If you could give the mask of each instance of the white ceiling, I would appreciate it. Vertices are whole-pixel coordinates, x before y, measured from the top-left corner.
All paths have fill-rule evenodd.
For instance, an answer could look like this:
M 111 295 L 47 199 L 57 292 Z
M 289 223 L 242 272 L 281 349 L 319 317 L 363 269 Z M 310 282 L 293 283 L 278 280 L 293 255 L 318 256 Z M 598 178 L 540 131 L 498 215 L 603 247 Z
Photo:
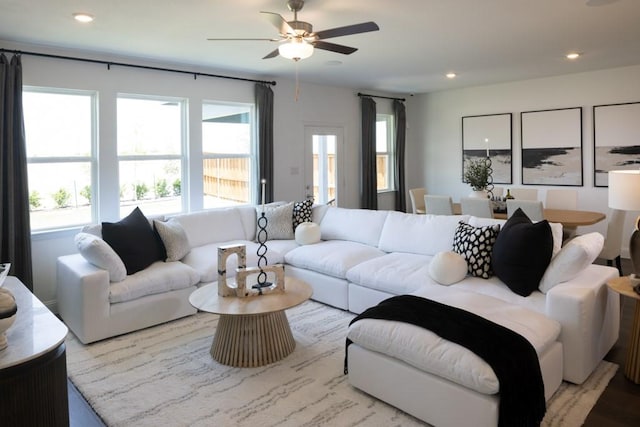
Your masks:
M 299 79 L 304 81 L 397 93 L 417 93 L 640 64 L 640 0 L 307 0 L 297 19 L 311 23 L 316 31 L 374 20 L 381 31 L 335 38 L 327 41 L 360 48 L 348 56 L 317 49 L 312 57 L 298 63 Z M 278 12 L 290 21 L 293 17 L 283 0 L 0 0 L 0 40 L 41 45 L 78 50 L 78 55 L 114 55 L 196 67 L 205 67 L 211 72 L 247 75 L 262 78 L 293 77 L 296 67 L 293 62 L 280 57 L 266 60 L 260 59 L 278 46 L 267 41 L 206 41 L 208 37 L 268 38 L 277 36 L 277 31 L 258 11 Z M 79 24 L 72 19 L 73 12 L 89 12 L 97 17 L 92 24 Z M 571 51 L 583 52 L 583 56 L 574 62 L 563 56 Z M 454 81 L 447 79 L 444 74 L 451 71 L 459 75 Z

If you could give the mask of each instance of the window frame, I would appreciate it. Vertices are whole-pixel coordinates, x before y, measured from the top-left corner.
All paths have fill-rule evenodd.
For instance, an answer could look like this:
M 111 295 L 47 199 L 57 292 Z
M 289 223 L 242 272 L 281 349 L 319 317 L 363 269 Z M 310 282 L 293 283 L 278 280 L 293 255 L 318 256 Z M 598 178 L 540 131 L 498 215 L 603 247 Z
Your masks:
M 90 171 L 90 183 L 91 189 L 90 212 L 90 219 L 86 222 L 72 222 L 68 224 L 37 228 L 31 228 L 31 234 L 33 235 L 70 229 L 74 229 L 80 226 L 95 222 L 98 217 L 99 208 L 98 203 L 100 199 L 99 195 L 98 180 L 98 109 L 99 95 L 98 91 L 92 90 L 49 87 L 45 86 L 23 85 L 22 94 L 27 93 L 35 93 L 57 95 L 87 96 L 90 100 L 90 144 L 88 156 L 48 156 L 28 157 L 28 151 L 25 146 L 27 169 L 30 164 L 89 163 Z M 25 125 L 25 143 L 28 147 L 27 130 Z
M 229 159 L 249 159 L 250 171 L 248 178 L 249 182 L 248 184 L 249 198 L 247 205 L 252 204 L 257 205 L 260 201 L 256 200 L 257 195 L 256 186 L 257 180 L 258 156 L 257 127 L 256 120 L 256 107 L 255 103 L 239 102 L 230 102 L 210 100 L 207 99 L 202 101 L 200 115 L 200 125 L 202 128 L 204 108 L 206 104 L 227 107 L 238 107 L 247 108 L 250 119 L 250 129 L 249 154 L 225 154 L 204 152 L 204 140 L 202 144 L 200 153 L 202 164 L 206 160 Z M 203 209 L 216 209 L 213 207 L 205 208 L 204 179 L 204 170 L 200 178 L 202 181 L 203 190 L 200 196 Z
M 387 131 L 386 140 L 386 151 L 378 151 L 378 145 L 377 141 L 378 135 L 376 132 L 376 157 L 380 155 L 386 155 L 388 160 L 387 169 L 387 187 L 383 189 L 377 189 L 377 192 L 380 193 L 396 191 L 395 168 L 395 122 L 393 114 L 377 113 L 376 116 L 376 123 L 381 122 L 385 122 Z

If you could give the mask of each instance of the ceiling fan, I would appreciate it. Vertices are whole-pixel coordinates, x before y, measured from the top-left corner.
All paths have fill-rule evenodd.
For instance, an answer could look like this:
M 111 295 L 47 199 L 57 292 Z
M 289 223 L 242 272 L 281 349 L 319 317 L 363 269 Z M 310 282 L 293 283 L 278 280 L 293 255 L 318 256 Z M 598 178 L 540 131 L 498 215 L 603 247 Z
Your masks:
M 348 55 L 356 52 L 357 48 L 337 44 L 324 41 L 326 39 L 380 30 L 378 25 L 371 21 L 314 32 L 311 23 L 298 20 L 297 14 L 304 7 L 304 0 L 287 0 L 287 6 L 294 14 L 293 21 L 287 21 L 278 13 L 260 11 L 262 15 L 278 29 L 279 35 L 275 38 L 210 38 L 206 40 L 217 41 L 235 41 L 239 40 L 280 42 L 279 47 L 262 58 L 266 59 L 282 56 L 297 61 L 307 58 L 312 55 L 315 48 Z

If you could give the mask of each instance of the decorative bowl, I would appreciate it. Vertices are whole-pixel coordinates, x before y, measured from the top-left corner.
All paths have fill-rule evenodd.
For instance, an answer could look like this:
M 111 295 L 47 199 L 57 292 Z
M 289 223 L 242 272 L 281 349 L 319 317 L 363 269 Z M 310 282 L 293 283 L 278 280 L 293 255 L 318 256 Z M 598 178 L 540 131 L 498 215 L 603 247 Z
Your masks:
M 4 332 L 11 327 L 16 318 L 17 312 L 17 306 L 13 294 L 8 290 L 4 289 L 0 289 L 0 350 L 6 348 L 8 343 Z

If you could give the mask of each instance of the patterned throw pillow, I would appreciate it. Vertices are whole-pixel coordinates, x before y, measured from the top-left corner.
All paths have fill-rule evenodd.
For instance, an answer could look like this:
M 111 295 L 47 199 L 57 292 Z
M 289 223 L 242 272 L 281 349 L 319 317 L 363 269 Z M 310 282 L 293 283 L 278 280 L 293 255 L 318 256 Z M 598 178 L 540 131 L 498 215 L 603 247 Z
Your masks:
M 292 218 L 293 231 L 294 229 L 294 232 L 298 225 L 304 222 L 312 222 L 312 211 L 313 199 L 309 199 L 302 201 L 298 202 L 294 202 Z
M 264 211 L 265 218 L 267 219 L 266 230 L 268 240 L 294 240 L 294 231 L 292 225 L 292 220 L 294 202 L 290 202 L 286 204 L 275 206 L 265 206 Z M 262 210 L 259 206 L 257 209 L 257 218 L 259 221 L 262 214 Z M 258 241 L 260 231 L 257 226 L 256 241 Z
M 490 278 L 493 274 L 491 266 L 491 259 L 493 246 L 500 230 L 500 225 L 498 224 L 482 227 L 475 227 L 460 221 L 454 235 L 453 247 L 453 251 L 459 253 L 467 262 L 469 274 L 486 279 Z

